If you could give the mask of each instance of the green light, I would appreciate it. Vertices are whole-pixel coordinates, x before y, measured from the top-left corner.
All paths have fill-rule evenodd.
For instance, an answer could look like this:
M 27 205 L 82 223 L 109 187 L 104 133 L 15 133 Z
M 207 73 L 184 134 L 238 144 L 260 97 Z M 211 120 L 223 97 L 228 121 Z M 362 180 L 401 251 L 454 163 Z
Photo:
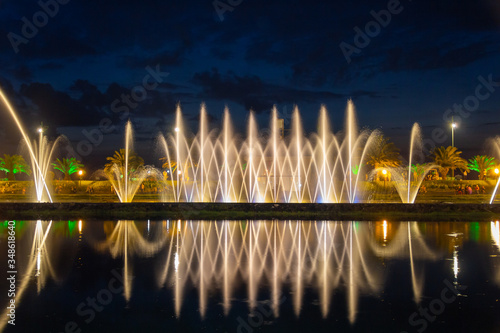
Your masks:
M 72 235 L 74 231 L 75 230 L 77 225 L 77 221 L 68 221 L 68 228 L 70 235 Z
M 475 241 L 477 242 L 479 239 L 480 230 L 479 229 L 479 223 L 477 222 L 474 222 L 470 223 L 470 238 Z

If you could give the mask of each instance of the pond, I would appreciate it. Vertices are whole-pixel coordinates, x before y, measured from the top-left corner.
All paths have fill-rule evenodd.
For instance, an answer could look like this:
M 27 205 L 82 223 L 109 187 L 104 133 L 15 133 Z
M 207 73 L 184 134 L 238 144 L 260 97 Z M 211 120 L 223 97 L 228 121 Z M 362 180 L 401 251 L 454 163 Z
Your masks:
M 169 219 L 161 221 L 5 221 L 0 228 L 0 267 L 5 267 L 0 283 L 2 312 L 0 331 L 12 332 L 381 332 L 500 332 L 500 222 L 311 221 L 190 221 Z M 8 256 L 9 232 L 15 235 L 15 256 Z M 11 294 L 13 279 L 15 296 Z

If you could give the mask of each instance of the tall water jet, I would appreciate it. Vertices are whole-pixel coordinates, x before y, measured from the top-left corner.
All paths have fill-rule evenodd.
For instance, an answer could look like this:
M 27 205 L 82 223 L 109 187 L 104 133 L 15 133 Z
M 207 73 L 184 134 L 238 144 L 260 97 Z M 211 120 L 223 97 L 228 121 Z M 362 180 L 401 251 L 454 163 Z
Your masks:
M 293 160 L 295 167 L 293 171 L 292 190 L 296 193 L 296 197 L 294 201 L 300 203 L 304 201 L 303 188 L 304 188 L 303 183 L 305 180 L 303 175 L 304 171 L 302 166 L 304 157 L 303 156 L 303 141 L 304 143 L 303 134 L 302 123 L 298 107 L 295 106 L 292 116 L 292 140 L 291 144 L 296 147 L 292 147 L 292 155 L 295 155 Z M 288 202 L 292 202 L 291 193 Z
M 48 201 L 52 202 L 52 198 L 46 182 L 46 176 L 50 160 L 52 149 L 48 155 L 44 154 L 43 155 L 49 157 L 49 160 L 43 159 L 48 164 L 41 166 L 37 157 L 41 157 L 44 152 L 48 142 L 43 143 L 43 128 L 40 132 L 40 139 L 38 152 L 38 156 L 35 152 L 30 139 L 26 133 L 11 104 L 0 88 L 0 97 L 10 114 L 13 118 L 28 148 L 33 168 L 33 173 L 36 192 L 37 201 L 41 203 L 44 199 L 44 192 Z
M 108 179 L 115 191 L 121 203 L 126 203 L 131 202 L 140 186 L 146 177 L 150 176 L 158 179 L 161 177 L 158 171 L 152 167 L 143 165 L 133 151 L 133 136 L 132 125 L 130 121 L 127 121 L 125 128 L 125 148 L 118 151 L 113 158 L 107 158 L 111 161 L 108 168 L 104 169 L 104 176 Z
M 367 130 L 359 131 L 356 116 L 354 104 L 350 99 L 347 105 L 345 120 L 344 136 L 337 155 L 337 161 L 335 162 L 334 175 L 340 166 L 343 178 L 342 185 L 340 192 L 340 196 L 341 200 L 351 203 L 357 202 L 358 187 L 363 170 L 366 163 L 366 156 L 375 139 L 380 134 L 376 131 L 369 131 Z
M 251 111 L 249 117 L 247 133 L 247 147 L 248 151 L 247 162 L 245 169 L 246 174 L 248 179 L 248 183 L 247 187 L 248 195 L 247 193 L 248 202 L 255 202 L 259 200 L 261 196 L 259 191 L 258 176 L 259 176 L 258 169 L 259 160 L 258 158 L 259 154 L 258 129 L 257 124 L 254 113 Z
M 231 153 L 230 146 L 232 143 L 232 127 L 229 109 L 226 107 L 224 111 L 223 122 L 223 131 L 222 136 L 223 148 L 222 152 L 223 156 L 223 171 L 220 176 L 222 179 L 222 198 L 223 202 L 231 202 L 230 192 L 232 180 L 232 176 L 230 172 L 230 158 L 233 157 Z
M 349 100 L 346 111 L 346 130 L 337 137 L 330 128 L 328 113 L 325 107 L 321 108 L 318 123 L 318 134 L 313 133 L 309 139 L 304 135 L 299 110 L 295 107 L 290 135 L 285 136 L 284 119 L 279 119 L 276 107 L 272 110 L 269 129 L 259 132 L 255 115 L 251 112 L 248 120 L 246 137 L 240 141 L 239 136 L 234 133 L 230 113 L 226 106 L 223 114 L 221 130 L 215 135 L 216 129 L 210 130 L 208 124 L 208 117 L 205 106 L 201 106 L 199 131 L 193 135 L 184 124 L 180 105 L 176 108 L 175 131 L 159 138 L 165 157 L 164 167 L 170 178 L 168 184 L 173 195 L 173 201 L 250 202 L 356 202 L 360 180 L 363 175 L 366 153 L 377 133 L 366 130 L 358 131 L 353 103 Z
M 56 147 L 57 149 L 58 143 L 64 138 L 60 135 L 53 143 L 49 142 L 47 137 L 43 135 L 44 129 L 42 125 L 38 130 L 39 134 L 39 138 L 38 143 L 34 140 L 32 145 L 34 153 L 34 158 L 30 154 L 30 159 L 33 172 L 33 176 L 35 189 L 36 199 L 39 202 L 49 201 L 53 202 L 46 182 L 49 169 Z
M 318 191 L 320 195 L 320 202 L 326 203 L 339 201 L 335 189 L 332 185 L 333 170 L 331 170 L 331 161 L 330 157 L 333 149 L 338 147 L 332 147 L 332 143 L 336 145 L 336 141 L 330 129 L 330 121 L 326 107 L 322 104 L 318 121 L 318 144 L 315 159 L 317 163 L 317 168 L 319 168 L 317 175 L 317 185 L 315 192 L 314 201 L 317 201 Z M 331 198 L 331 194 L 333 191 L 334 198 Z
M 205 162 L 210 160 L 210 157 L 206 155 L 207 150 L 206 145 L 208 142 L 208 119 L 205 104 L 202 103 L 200 113 L 199 138 L 199 161 L 198 166 L 196 170 L 195 177 L 195 183 L 198 178 L 200 182 L 199 191 L 199 199 L 196 201 L 205 202 L 205 184 L 207 180 L 206 171 L 206 167 Z

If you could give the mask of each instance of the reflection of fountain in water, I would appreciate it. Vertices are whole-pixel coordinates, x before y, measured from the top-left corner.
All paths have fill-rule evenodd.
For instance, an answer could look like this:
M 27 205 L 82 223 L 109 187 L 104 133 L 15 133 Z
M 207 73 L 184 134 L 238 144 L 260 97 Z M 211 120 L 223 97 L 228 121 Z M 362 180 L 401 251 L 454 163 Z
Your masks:
M 372 251 L 378 256 L 386 258 L 409 258 L 413 292 L 415 301 L 417 304 L 421 301 L 425 273 L 421 265 L 417 265 L 417 260 L 436 260 L 440 257 L 427 246 L 424 237 L 418 227 L 418 222 L 402 222 L 393 238 L 388 244 L 383 244 L 386 246 L 381 246 L 369 238 L 363 240 L 369 243 Z
M 52 226 L 52 221 L 48 222 L 43 222 L 39 220 L 36 223 L 31 250 L 28 258 L 27 268 L 21 278 L 20 283 L 16 283 L 16 291 L 15 295 L 16 307 L 20 305 L 25 292 L 28 289 L 30 281 L 35 277 L 38 295 L 44 287 L 49 277 L 57 280 L 57 275 L 51 263 L 47 249 L 47 238 Z M 0 319 L 0 333 L 4 329 L 7 323 L 10 318 L 6 315 L 9 313 L 8 307 Z M 17 270 L 19 270 L 19 262 L 16 265 Z M 17 257 L 21 257 L 19 251 Z M 22 276 L 19 272 L 17 276 Z M 46 225 L 45 230 L 44 229 L 44 224 Z
M 126 300 L 129 301 L 131 296 L 133 275 L 133 264 L 129 261 L 130 257 L 137 255 L 144 257 L 149 257 L 158 252 L 164 245 L 165 239 L 152 242 L 147 241 L 137 227 L 134 221 L 118 221 L 118 222 L 111 233 L 106 240 L 95 245 L 98 250 L 102 252 L 109 252 L 113 258 L 117 258 L 119 256 L 123 256 L 124 262 L 124 270 L 123 274 L 124 280 L 124 295 Z
M 500 252 L 500 222 L 498 221 L 494 222 L 492 221 L 490 225 L 491 227 L 491 232 L 493 244 L 496 246 L 498 252 Z M 495 274 L 494 279 L 497 284 L 500 285 L 500 265 L 499 261 L 498 263 L 499 257 L 498 253 L 494 256 L 490 256 L 496 261 L 494 265 L 493 265 L 495 272 Z
M 173 285 L 174 293 L 174 304 L 176 315 L 180 317 L 185 289 L 192 284 L 198 291 L 201 317 L 205 316 L 207 309 L 208 295 L 213 293 L 213 288 L 219 289 L 223 297 L 224 314 L 228 314 L 231 307 L 232 294 L 242 278 L 247 287 L 249 311 L 253 313 L 259 302 L 259 290 L 261 285 L 269 285 L 271 305 L 275 317 L 279 317 L 279 306 L 283 301 L 282 290 L 284 283 L 292 283 L 294 312 L 299 317 L 303 302 L 304 286 L 313 285 L 319 290 L 321 311 L 324 317 L 328 316 L 332 295 L 335 289 L 345 287 L 349 312 L 349 319 L 351 323 L 355 321 L 360 293 L 377 293 L 381 285 L 381 272 L 375 270 L 367 259 L 367 246 L 361 240 L 363 234 L 368 232 L 367 227 L 351 222 L 305 222 L 299 221 L 275 222 L 248 222 L 236 223 L 227 221 L 215 222 L 178 222 L 173 225 L 167 259 L 163 270 L 158 277 L 159 286 Z

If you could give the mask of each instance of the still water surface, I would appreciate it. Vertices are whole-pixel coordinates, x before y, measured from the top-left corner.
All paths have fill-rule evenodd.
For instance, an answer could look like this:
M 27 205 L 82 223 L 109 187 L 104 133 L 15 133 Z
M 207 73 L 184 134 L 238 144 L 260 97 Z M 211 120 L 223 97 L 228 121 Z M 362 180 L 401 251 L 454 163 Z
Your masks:
M 0 280 L 2 313 L 0 331 L 11 332 L 467 332 L 500 332 L 500 224 L 496 221 L 471 223 L 313 221 L 107 221 L 86 220 L 82 221 L 16 221 L 16 251 L 17 269 L 15 326 L 9 325 L 7 311 L 9 286 L 5 277 Z M 0 229 L 0 267 L 7 267 L 7 221 Z

